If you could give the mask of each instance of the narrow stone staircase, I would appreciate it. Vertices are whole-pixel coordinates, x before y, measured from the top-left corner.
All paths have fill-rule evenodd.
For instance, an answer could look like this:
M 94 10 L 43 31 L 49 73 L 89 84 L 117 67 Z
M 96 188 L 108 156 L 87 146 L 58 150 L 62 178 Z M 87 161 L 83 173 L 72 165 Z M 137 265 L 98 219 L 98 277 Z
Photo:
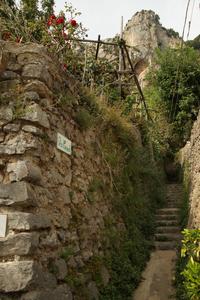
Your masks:
M 183 196 L 182 185 L 178 183 L 167 183 L 166 203 L 166 207 L 161 209 L 157 209 L 156 220 L 156 225 L 157 225 L 155 237 L 155 246 L 156 250 L 174 250 L 181 240 L 181 237 L 179 223 L 179 215 L 180 203 Z
M 165 207 L 157 210 L 156 221 L 157 225 L 155 237 L 155 250 L 151 253 L 151 257 L 142 275 L 143 280 L 133 295 L 133 300 L 175 300 L 175 289 L 172 283 L 172 278 L 174 277 L 175 267 L 177 257 L 176 246 L 180 243 L 181 237 L 179 225 L 179 214 L 180 204 L 182 200 L 183 196 L 182 185 L 177 183 L 167 183 L 167 196 Z

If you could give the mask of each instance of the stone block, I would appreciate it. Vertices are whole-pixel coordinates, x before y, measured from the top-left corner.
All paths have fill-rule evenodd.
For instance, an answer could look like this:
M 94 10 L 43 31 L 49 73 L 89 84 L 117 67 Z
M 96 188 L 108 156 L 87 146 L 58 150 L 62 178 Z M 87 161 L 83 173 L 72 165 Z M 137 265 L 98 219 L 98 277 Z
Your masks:
M 11 182 L 16 181 L 26 180 L 35 183 L 40 183 L 42 180 L 42 176 L 40 168 L 32 163 L 31 161 L 16 161 L 18 162 L 10 163 L 7 166 L 7 171 L 9 174 L 9 178 Z
M 4 132 L 0 132 L 0 143 L 4 142 L 5 140 L 5 133 Z
M 38 264 L 32 261 L 16 261 L 13 262 L 0 263 L 0 292 L 4 292 L 9 293 L 13 292 L 26 291 L 29 289 L 34 289 L 47 288 L 51 287 L 53 290 L 56 286 L 56 279 L 52 274 L 48 273 L 42 271 Z
M 68 167 L 67 174 L 64 179 L 64 184 L 65 182 L 66 186 L 70 187 L 71 186 L 72 178 L 72 170 L 69 168 Z
M 70 195 L 69 193 L 69 189 L 67 187 L 63 186 L 61 186 L 59 190 L 59 195 L 61 199 L 63 204 L 67 204 L 66 205 L 71 203 Z
M 26 64 L 23 69 L 22 76 L 23 78 L 28 79 L 36 79 L 45 83 L 50 89 L 53 85 L 53 81 L 52 77 L 49 72 L 46 64 L 37 64 L 33 63 L 31 64 Z
M 18 88 L 21 82 L 19 79 L 14 79 L 10 80 L 0 81 L 0 89 L 1 93 L 6 92 L 11 89 L 15 89 Z
M 9 235 L 5 238 L 1 238 L 0 241 L 0 249 L 1 249 L 0 253 L 0 257 L 4 257 L 8 256 L 19 255 L 19 256 L 32 254 L 36 249 L 38 247 L 39 241 L 39 235 L 36 233 L 18 233 L 20 234 Z
M 31 206 L 36 206 L 36 197 L 35 193 L 30 185 L 30 184 L 23 182 L 16 182 L 18 183 L 4 184 L 0 184 L 0 205 L 11 206 L 22 206 L 26 207 Z
M 52 300 L 73 300 L 72 292 L 71 292 L 70 288 L 66 285 L 62 285 L 60 286 L 54 290 L 50 290 L 36 291 L 30 292 L 21 296 L 20 300 L 47 300 L 45 299 Z
M 1 107 L 0 112 L 0 126 L 1 126 L 8 123 L 8 122 L 12 121 L 13 115 L 12 109 L 9 107 Z
M 29 92 L 25 92 L 23 95 L 23 100 L 28 101 L 33 101 L 37 102 L 41 99 L 40 98 L 37 92 L 31 91 Z
M 11 138 L 2 144 L 0 146 L 0 154 L 5 154 L 9 155 L 18 154 L 24 154 L 26 151 L 31 150 L 40 150 L 40 145 L 38 140 L 30 134 L 28 133 L 22 132 L 16 136 Z
M 53 265 L 55 269 L 56 273 L 56 276 L 58 280 L 64 280 L 67 275 L 68 272 L 66 263 L 64 259 L 57 259 L 54 263 L 54 265 Z
M 88 295 L 88 300 L 98 300 L 99 298 L 99 292 L 97 288 L 96 283 L 93 281 L 91 281 L 88 285 L 87 289 Z
M 22 119 L 36 123 L 46 128 L 49 128 L 50 126 L 47 114 L 43 111 L 37 103 L 35 103 L 26 107 L 24 115 L 20 118 Z
M 42 82 L 38 80 L 34 80 L 30 82 L 25 86 L 24 90 L 25 92 L 32 91 L 37 92 L 41 98 L 53 98 L 53 94 L 49 88 Z
M 9 60 L 7 67 L 7 71 L 8 70 L 16 72 L 20 72 L 22 68 L 22 66 L 20 64 L 16 63 L 17 62 L 13 59 L 14 60 Z
M 42 130 L 34 126 L 30 125 L 26 125 L 22 127 L 22 129 L 23 131 L 31 133 L 37 136 L 42 136 L 43 132 Z
M 45 229 L 50 227 L 51 226 L 51 222 L 48 216 L 47 216 L 43 214 L 35 214 L 19 212 L 15 212 L 11 213 L 8 213 L 8 229 L 21 231 L 36 230 Z
M 20 129 L 20 124 L 7 124 L 7 125 L 3 127 L 3 131 L 8 133 L 11 132 L 18 132 Z
M 20 77 L 20 75 L 12 71 L 4 71 L 0 76 L 0 80 L 8 80 L 19 79 Z
M 60 244 L 59 239 L 58 241 L 57 233 L 55 232 L 53 232 L 49 234 L 44 237 L 41 236 L 40 246 L 41 245 L 43 247 L 53 249 L 57 248 Z
M 8 53 L 4 51 L 2 47 L 0 47 L 0 73 L 4 72 L 7 66 L 8 60 Z

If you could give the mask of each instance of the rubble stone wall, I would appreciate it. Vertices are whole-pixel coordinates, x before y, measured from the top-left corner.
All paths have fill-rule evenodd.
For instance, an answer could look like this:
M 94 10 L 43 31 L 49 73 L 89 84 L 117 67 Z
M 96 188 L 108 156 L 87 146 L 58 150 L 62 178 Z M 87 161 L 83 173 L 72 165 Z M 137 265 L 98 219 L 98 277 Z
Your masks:
M 82 268 L 94 256 L 102 255 L 104 241 L 101 234 L 104 228 L 105 217 L 112 215 L 112 204 L 99 192 L 95 197 L 94 203 L 88 200 L 87 193 L 91 181 L 97 176 L 105 179 L 109 177 L 109 173 L 100 153 L 94 153 L 93 145 L 96 141 L 95 131 L 90 129 L 82 133 L 73 118 L 73 111 L 66 111 L 56 106 L 59 91 L 68 85 L 73 91 L 73 85 L 61 78 L 61 70 L 56 62 L 52 61 L 43 47 L 35 44 L 20 45 L 8 42 L 0 42 L 0 187 L 0 215 L 7 215 L 7 222 L 6 237 L 0 237 L 0 299 L 35 300 L 73 300 L 73 292 L 66 283 L 66 278 L 70 270 Z M 62 134 L 72 141 L 73 150 L 71 156 L 57 149 L 57 133 Z M 98 289 L 89 276 L 86 281 L 88 299 L 98 299 Z M 109 273 L 105 266 L 102 270 L 105 282 L 109 282 Z
M 185 173 L 187 177 L 187 183 L 189 186 L 189 216 L 188 227 L 191 228 L 200 229 L 200 172 L 200 117 L 200 113 L 197 119 L 193 126 L 190 139 L 180 153 L 181 158 L 181 162 L 184 168 Z

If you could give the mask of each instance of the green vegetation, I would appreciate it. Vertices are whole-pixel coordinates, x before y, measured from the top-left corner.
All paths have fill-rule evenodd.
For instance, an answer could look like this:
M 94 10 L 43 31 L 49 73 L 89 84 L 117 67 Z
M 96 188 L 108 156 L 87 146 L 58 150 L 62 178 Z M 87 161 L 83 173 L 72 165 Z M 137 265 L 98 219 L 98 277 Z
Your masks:
M 71 256 L 73 256 L 74 252 L 75 251 L 71 248 L 73 247 L 67 247 L 65 248 L 64 248 L 60 254 L 60 257 L 64 259 L 66 261 L 68 261 Z
M 87 198 L 90 203 L 96 202 L 95 201 L 96 197 L 95 199 L 97 193 L 101 192 L 104 187 L 104 183 L 102 179 L 98 177 L 94 177 L 89 186 L 87 194 Z
M 77 271 L 70 269 L 66 281 L 81 300 L 87 299 L 86 286 L 88 282 L 86 278 L 94 280 L 99 288 L 101 300 L 128 300 L 132 298 L 132 293 L 141 280 L 141 274 L 146 264 L 153 246 L 153 236 L 155 227 L 154 218 L 156 208 L 162 207 L 164 197 L 163 183 L 165 178 L 160 170 L 161 160 L 168 155 L 173 157 L 177 150 L 188 139 L 193 122 L 196 118 L 199 109 L 200 89 L 199 85 L 200 69 L 200 53 L 194 49 L 199 49 L 199 36 L 193 43 L 187 42 L 192 48 L 157 50 L 154 63 L 148 76 L 149 84 L 145 91 L 145 95 L 150 109 L 153 122 L 147 121 L 144 117 L 137 93 L 136 88 L 131 85 L 131 77 L 120 77 L 123 83 L 119 88 L 119 79 L 116 74 L 118 48 L 104 49 L 113 59 L 99 58 L 97 62 L 93 57 L 97 47 L 86 49 L 82 44 L 71 43 L 71 38 L 85 36 L 85 31 L 81 24 L 77 24 L 76 20 L 70 20 L 80 14 L 69 4 L 65 4 L 65 13 L 54 16 L 54 0 L 41 0 L 41 10 L 38 5 L 39 1 L 22 0 L 20 9 L 16 6 L 14 1 L 2 1 L 0 5 L 0 24 L 2 32 L 2 38 L 7 41 L 27 42 L 32 41 L 48 46 L 48 50 L 58 57 L 63 71 L 83 84 L 73 85 L 78 87 L 76 98 L 70 91 L 61 93 L 58 97 L 56 105 L 62 108 L 69 108 L 72 116 L 79 126 L 80 130 L 84 131 L 94 128 L 97 137 L 94 151 L 101 155 L 108 176 L 102 179 L 99 175 L 92 180 L 85 195 L 90 204 L 94 205 L 103 197 L 112 201 L 112 212 L 104 218 L 105 227 L 102 233 L 103 247 L 101 257 L 92 257 L 88 264 Z M 182 254 L 177 271 L 177 293 L 180 300 L 196 300 L 200 298 L 199 278 L 200 274 L 199 259 L 199 231 L 193 231 L 185 230 Z M 187 185 L 181 219 L 183 229 L 187 221 L 189 189 Z M 14 118 L 18 118 L 24 113 L 23 106 L 23 101 L 14 104 Z M 67 262 L 74 254 L 73 248 L 67 247 L 59 254 Z M 101 266 L 106 266 L 109 272 L 110 278 L 109 283 L 105 286 L 101 274 Z M 72 213 L 73 215 L 70 226 L 77 226 L 82 220 L 81 212 Z M 170 29 L 166 33 L 171 37 L 178 37 L 177 33 Z M 5 104 L 8 99 L 1 94 L 0 102 Z M 54 266 L 50 265 L 51 272 L 57 272 Z M 142 134 L 142 141 L 138 135 L 138 128 Z M 141 109 L 139 115 L 136 111 L 133 107 Z M 160 23 L 158 14 L 155 22 Z M 74 199 L 72 190 L 69 198 Z M 45 134 L 42 139 L 48 140 Z M 90 87 L 90 91 L 83 86 Z
M 199 35 L 194 39 L 186 42 L 186 44 L 190 47 L 192 47 L 197 50 L 200 50 L 200 35 Z
M 86 283 L 83 278 L 91 277 L 96 283 L 99 289 L 101 300 L 119 300 L 130 299 L 133 291 L 140 281 L 142 272 L 148 259 L 153 246 L 153 235 L 155 227 L 154 220 L 155 209 L 163 204 L 164 195 L 163 184 L 164 176 L 159 170 L 159 160 L 153 158 L 149 149 L 148 123 L 142 122 L 143 130 L 143 147 L 138 141 L 138 132 L 134 127 L 129 115 L 123 114 L 123 108 L 108 104 L 105 100 L 101 101 L 91 93 L 82 88 L 79 93 L 78 109 L 74 103 L 75 110 L 84 111 L 84 115 L 91 116 L 95 119 L 90 125 L 94 126 L 97 139 L 93 151 L 100 154 L 109 175 L 103 178 L 100 176 L 94 177 L 89 186 L 86 195 L 89 202 L 93 205 L 102 198 L 112 200 L 112 211 L 109 215 L 105 217 L 105 228 L 102 234 L 104 255 L 98 258 L 92 257 L 85 267 L 79 269 L 76 275 L 70 269 L 70 276 L 65 279 L 80 299 L 88 299 L 85 295 L 87 281 Z M 101 277 L 101 270 L 102 266 L 106 266 L 110 275 L 110 282 L 105 286 Z
M 179 283 L 177 291 L 177 299 L 190 300 L 196 300 L 200 299 L 200 280 L 199 282 L 200 274 L 200 229 L 185 229 L 183 232 L 184 237 L 181 252 L 181 257 L 179 266 Z
M 198 52 L 191 48 L 187 47 L 183 47 L 183 49 L 173 49 L 159 50 L 156 52 L 155 63 L 149 75 L 149 85 L 146 94 L 149 103 L 152 108 L 157 110 L 156 118 L 161 112 L 161 114 L 169 125 L 166 128 L 167 135 L 165 139 L 170 148 L 175 151 L 181 147 L 187 140 L 190 134 L 191 127 L 195 119 L 196 119 L 199 107 L 200 91 L 199 87 L 200 65 L 200 56 Z M 161 124 L 158 125 L 164 129 Z
M 90 128 L 94 122 L 94 118 L 92 116 L 86 109 L 83 108 L 79 110 L 76 114 L 75 119 L 79 125 L 81 129 L 82 130 L 86 130 Z
M 134 129 L 130 119 L 123 114 L 121 109 L 101 103 L 99 106 L 99 112 L 96 126 L 99 132 L 98 137 L 99 141 L 97 151 L 101 153 L 110 176 L 110 182 L 104 182 L 99 178 L 94 178 L 89 187 L 88 194 L 90 202 L 94 202 L 96 192 L 100 192 L 106 197 L 112 199 L 112 215 L 105 219 L 106 227 L 102 237 L 104 240 L 104 255 L 97 264 L 90 263 L 90 271 L 99 288 L 101 300 L 115 300 L 130 299 L 133 291 L 140 281 L 141 273 L 149 257 L 153 242 L 152 239 L 155 227 L 154 220 L 154 216 L 156 208 L 162 205 L 164 196 L 162 175 L 159 171 L 156 160 L 153 164 L 149 149 L 149 138 L 143 136 L 144 147 L 139 146 L 137 140 L 137 131 Z M 108 285 L 104 286 L 100 277 L 100 267 L 105 264 L 109 271 L 111 279 Z M 90 112 L 91 110 L 88 100 L 84 105 Z M 121 220 L 121 227 L 119 227 L 119 220 Z M 147 127 L 143 132 L 148 132 Z
M 167 33 L 169 37 L 179 38 L 180 37 L 178 31 L 177 33 L 174 29 L 170 28 L 171 29 L 166 29 Z
M 161 205 L 163 200 L 162 197 L 163 193 L 160 179 L 155 167 L 152 167 L 152 163 L 151 158 L 148 153 L 143 150 L 138 148 L 129 129 L 128 129 L 120 122 L 113 124 L 113 119 L 111 121 L 114 126 L 111 131 L 107 130 L 107 143 L 102 144 L 105 157 L 111 165 L 115 161 L 115 169 L 112 165 L 113 175 L 113 182 L 115 191 L 112 195 L 114 212 L 118 217 L 125 224 L 125 228 L 118 228 L 115 220 L 108 222 L 105 234 L 107 237 L 108 246 L 109 250 L 105 258 L 105 263 L 109 268 L 111 275 L 111 282 L 106 288 L 100 287 L 102 300 L 113 299 L 130 299 L 134 288 L 138 285 L 142 271 L 149 256 L 152 245 L 152 238 L 154 231 L 154 218 L 155 208 Z M 115 160 L 113 155 L 117 158 L 116 162 Z

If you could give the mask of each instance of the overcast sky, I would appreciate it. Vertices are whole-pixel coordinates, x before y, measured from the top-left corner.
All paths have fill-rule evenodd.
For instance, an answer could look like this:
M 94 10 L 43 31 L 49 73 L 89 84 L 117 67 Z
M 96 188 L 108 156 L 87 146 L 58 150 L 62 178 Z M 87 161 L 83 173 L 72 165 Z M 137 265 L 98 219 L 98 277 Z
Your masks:
M 122 15 L 124 18 L 125 25 L 129 19 L 138 11 L 145 9 L 150 9 L 155 11 L 160 17 L 161 22 L 165 28 L 172 28 L 182 34 L 185 12 L 188 0 L 73 0 L 66 2 L 71 2 L 73 6 L 79 10 L 82 14 L 79 19 L 85 27 L 89 29 L 88 33 L 90 38 L 97 38 L 98 34 L 101 34 L 102 38 L 112 37 L 120 31 L 120 21 Z M 192 21 L 190 39 L 196 37 L 200 32 L 200 11 L 199 6 L 200 0 L 191 0 L 191 4 L 188 22 L 190 21 L 193 1 L 195 1 L 194 11 Z M 58 10 L 62 9 L 65 2 L 65 0 L 55 0 L 57 9 Z

